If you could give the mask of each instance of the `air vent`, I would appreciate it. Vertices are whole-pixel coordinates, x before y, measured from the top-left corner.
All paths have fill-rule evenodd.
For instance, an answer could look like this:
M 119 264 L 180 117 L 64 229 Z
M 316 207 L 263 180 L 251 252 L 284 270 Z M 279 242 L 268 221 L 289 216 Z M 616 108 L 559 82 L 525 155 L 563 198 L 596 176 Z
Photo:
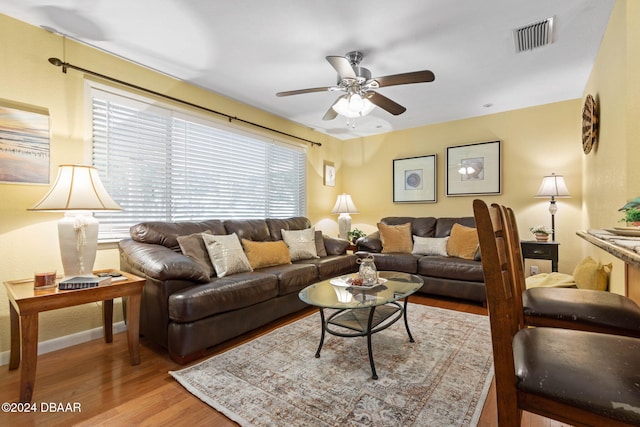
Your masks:
M 514 30 L 514 35 L 516 47 L 516 52 L 518 53 L 537 48 L 552 43 L 553 21 L 554 17 L 529 25 Z

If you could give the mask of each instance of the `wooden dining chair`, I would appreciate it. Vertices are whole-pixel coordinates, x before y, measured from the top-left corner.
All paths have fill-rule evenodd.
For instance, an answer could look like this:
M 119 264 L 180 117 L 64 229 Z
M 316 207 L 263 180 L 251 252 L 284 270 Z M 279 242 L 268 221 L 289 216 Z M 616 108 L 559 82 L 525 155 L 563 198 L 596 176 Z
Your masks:
M 473 205 L 482 256 L 492 339 L 499 427 L 519 427 L 523 410 L 577 426 L 617 426 L 640 425 L 640 342 L 638 338 L 567 329 L 543 327 L 528 327 L 525 323 L 518 282 L 523 275 L 516 258 L 520 241 L 504 206 L 494 205 L 489 208 L 482 200 L 475 200 Z
M 640 307 L 632 300 L 622 295 L 604 291 L 568 288 L 533 288 L 527 289 L 524 274 L 524 265 L 520 243 L 514 245 L 511 255 L 513 263 L 518 274 L 514 278 L 520 291 L 516 296 L 522 300 L 525 324 L 532 326 L 543 326 L 565 328 L 627 336 L 640 337 Z M 516 242 L 520 241 L 515 215 L 512 209 L 505 207 L 506 213 L 505 219 L 513 233 L 513 238 Z

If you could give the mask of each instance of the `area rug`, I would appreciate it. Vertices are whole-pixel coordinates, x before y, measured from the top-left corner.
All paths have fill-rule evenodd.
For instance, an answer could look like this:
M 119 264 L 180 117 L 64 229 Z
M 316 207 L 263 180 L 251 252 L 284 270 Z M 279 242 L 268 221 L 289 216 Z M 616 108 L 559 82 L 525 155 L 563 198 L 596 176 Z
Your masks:
M 399 321 L 387 329 L 373 335 L 373 354 L 379 380 L 372 380 L 365 337 L 343 338 L 327 334 L 320 358 L 314 358 L 320 335 L 320 316 L 318 312 L 188 368 L 168 372 L 190 392 L 229 418 L 243 426 L 468 426 L 477 424 L 493 375 L 491 341 L 488 317 L 419 305 L 410 303 L 408 308 L 409 324 L 416 343 L 410 343 L 403 322 Z

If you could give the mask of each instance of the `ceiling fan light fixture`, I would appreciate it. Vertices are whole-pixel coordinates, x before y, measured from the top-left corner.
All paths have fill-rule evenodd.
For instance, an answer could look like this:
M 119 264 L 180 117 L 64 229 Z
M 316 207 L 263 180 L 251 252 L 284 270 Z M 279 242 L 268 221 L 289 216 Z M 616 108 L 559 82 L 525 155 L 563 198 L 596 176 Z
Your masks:
M 332 108 L 339 114 L 349 118 L 361 117 L 370 113 L 376 106 L 367 99 L 356 93 L 351 94 L 346 94 L 339 98 Z

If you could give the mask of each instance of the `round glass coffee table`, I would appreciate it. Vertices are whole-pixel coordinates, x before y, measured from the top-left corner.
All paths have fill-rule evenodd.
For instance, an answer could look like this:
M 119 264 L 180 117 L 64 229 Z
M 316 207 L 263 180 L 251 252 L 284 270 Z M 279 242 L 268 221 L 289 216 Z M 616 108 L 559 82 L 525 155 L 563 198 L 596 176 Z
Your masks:
M 410 343 L 414 341 L 409 328 L 407 316 L 408 297 L 419 289 L 423 284 L 423 280 L 418 276 L 402 272 L 380 271 L 379 276 L 379 283 L 372 287 L 352 286 L 347 282 L 347 278 L 358 277 L 355 273 L 319 282 L 303 289 L 299 294 L 299 298 L 304 302 L 319 308 L 322 325 L 320 341 L 315 357 L 319 359 L 324 340 L 325 332 L 342 337 L 367 337 L 368 353 L 373 379 L 378 379 L 373 358 L 371 342 L 372 335 L 389 327 L 403 317 Z M 337 309 L 325 319 L 324 308 Z M 400 304 L 399 300 L 404 300 L 404 304 Z

